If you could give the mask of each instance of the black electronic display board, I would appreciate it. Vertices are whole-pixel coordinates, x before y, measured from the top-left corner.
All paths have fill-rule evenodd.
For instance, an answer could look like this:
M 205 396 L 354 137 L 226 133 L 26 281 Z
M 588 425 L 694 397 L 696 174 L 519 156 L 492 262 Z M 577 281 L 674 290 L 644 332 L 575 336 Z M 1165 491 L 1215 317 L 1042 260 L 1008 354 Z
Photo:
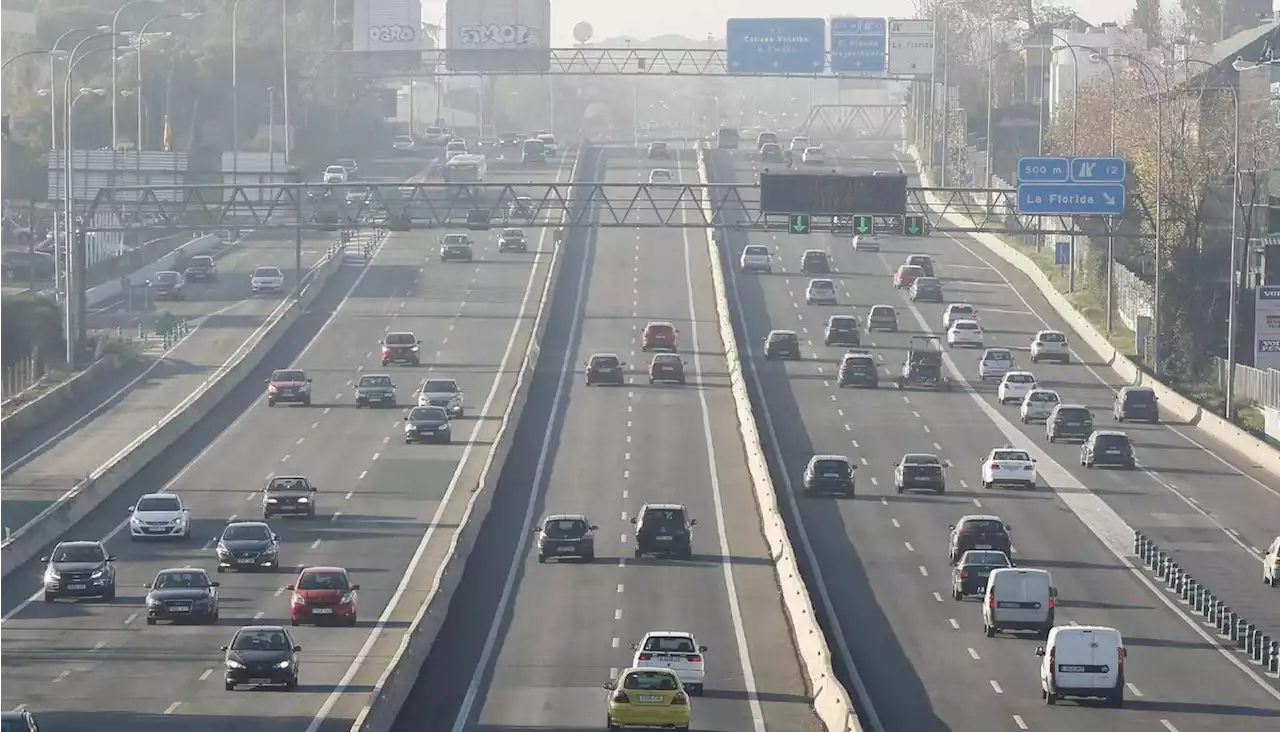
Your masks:
M 760 212 L 774 214 L 851 215 L 905 215 L 907 200 L 907 177 L 903 175 L 847 175 L 824 173 L 777 173 L 765 172 L 760 176 Z

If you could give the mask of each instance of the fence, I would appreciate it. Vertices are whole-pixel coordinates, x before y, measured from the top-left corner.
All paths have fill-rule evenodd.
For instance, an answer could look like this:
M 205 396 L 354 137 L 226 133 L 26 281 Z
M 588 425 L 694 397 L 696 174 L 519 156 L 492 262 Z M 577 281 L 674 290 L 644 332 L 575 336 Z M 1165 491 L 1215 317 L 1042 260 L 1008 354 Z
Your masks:
M 1240 364 L 1235 364 L 1235 396 L 1237 400 L 1247 400 L 1262 406 L 1280 409 L 1280 370 L 1273 369 L 1263 370 Z M 1227 363 L 1224 359 L 1213 357 L 1211 362 L 1217 377 L 1217 382 L 1224 390 L 1227 377 Z
M 4 369 L 2 387 L 2 398 L 7 399 L 35 385 L 46 373 L 46 369 L 42 360 L 32 356 L 28 356 Z

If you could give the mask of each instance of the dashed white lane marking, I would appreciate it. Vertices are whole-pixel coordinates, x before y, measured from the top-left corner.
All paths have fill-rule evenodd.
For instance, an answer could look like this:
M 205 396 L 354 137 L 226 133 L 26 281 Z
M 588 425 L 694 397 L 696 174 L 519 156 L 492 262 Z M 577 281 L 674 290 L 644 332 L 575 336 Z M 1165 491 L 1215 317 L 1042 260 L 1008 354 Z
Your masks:
M 932 592 L 934 598 L 935 598 L 936 602 L 940 603 L 944 602 L 944 601 L 940 593 L 936 592 Z
M 362 480 L 367 476 L 368 472 L 367 470 L 362 470 L 357 479 L 358 480 Z
M 628 499 L 629 495 L 629 491 L 627 490 L 623 490 L 622 493 L 622 497 L 624 500 Z
M 616 608 L 614 614 L 614 620 L 621 620 L 622 616 L 622 608 Z
M 621 514 L 621 519 L 624 523 L 628 521 L 628 512 L 624 511 Z
M 320 422 L 315 422 L 311 424 L 311 429 L 315 429 L 318 427 L 319 423 Z
M 942 450 L 942 446 L 939 443 L 935 442 L 933 444 L 934 449 L 940 451 Z
M 620 639 L 617 637 L 613 637 L 611 640 L 611 647 L 614 649 L 618 649 L 620 645 Z
M 873 486 L 877 486 L 878 484 L 878 479 L 874 476 L 870 478 L 870 479 Z
M 619 669 L 616 667 L 610 667 L 610 672 L 609 674 L 610 678 L 616 679 L 619 674 Z
M 127 625 L 132 623 L 138 617 L 137 613 L 130 614 L 123 623 Z
M 968 482 L 963 479 L 962 478 L 959 482 L 962 489 L 966 489 L 969 487 L 967 483 Z
M 380 456 L 380 452 L 375 452 L 372 457 L 371 459 L 374 461 L 378 460 Z
M 176 701 L 167 706 L 163 713 L 164 715 L 170 715 L 177 711 L 178 708 L 182 705 L 182 701 Z
M 214 672 L 213 669 L 207 669 L 199 676 L 198 680 L 202 682 L 206 680 L 211 677 Z
M 623 475 L 624 479 L 629 479 L 630 475 L 630 471 L 626 469 L 624 469 Z
M 973 501 L 975 507 L 981 508 L 982 504 L 980 500 L 975 498 Z
M 281 586 L 273 593 L 273 597 L 278 597 L 282 595 L 285 591 L 285 587 Z
M 66 679 L 70 675 L 70 671 L 64 669 L 56 676 L 52 679 L 52 683 L 59 683 Z
M 895 518 L 891 518 L 891 522 L 894 528 L 901 528 L 901 525 L 899 521 Z
M 966 649 L 968 653 L 973 660 L 980 660 L 980 657 L 978 653 L 974 648 L 971 647 Z
M 97 641 L 91 651 L 97 651 L 102 649 L 106 644 L 106 640 Z
M 623 544 L 627 543 L 627 535 L 625 534 L 621 534 L 620 539 L 620 543 L 624 543 Z
M 305 436 L 303 437 L 299 437 L 296 442 L 295 444 L 297 445 L 301 445 L 306 440 Z
M 265 612 L 261 611 L 259 611 L 254 614 L 253 619 L 255 621 L 259 620 L 263 617 L 265 616 Z
M 284 462 L 288 460 L 291 456 L 291 454 L 287 453 L 281 457 L 280 462 Z
M 1130 694 L 1135 697 L 1140 698 L 1144 696 L 1140 690 L 1131 682 L 1126 682 L 1126 687 Z
M 317 537 L 312 543 L 310 547 L 311 549 L 315 549 L 319 547 L 321 543 L 321 539 Z
M 914 552 L 915 550 L 911 542 L 904 542 L 904 544 L 908 552 Z
M 988 681 L 996 694 L 1003 694 L 1003 690 L 1000 685 L 996 680 L 993 679 Z
M 353 496 L 354 491 L 350 491 L 345 494 L 344 499 L 345 500 L 350 500 Z
M 948 622 L 953 629 L 957 630 L 961 629 L 956 619 L 952 618 L 948 618 Z
M 631 458 L 631 453 L 628 452 L 624 454 L 624 460 L 630 460 Z
M 329 414 L 331 410 L 331 407 L 327 407 L 323 410 L 322 414 L 325 415 Z
M 918 565 L 918 569 L 920 573 L 923 577 L 929 577 L 927 568 L 923 565 Z
M 1167 719 L 1160 719 L 1160 724 L 1169 732 L 1178 732 L 1177 728 Z
M 1015 715 L 1012 716 L 1016 726 L 1021 730 L 1027 730 L 1029 729 L 1027 725 L 1020 715 Z

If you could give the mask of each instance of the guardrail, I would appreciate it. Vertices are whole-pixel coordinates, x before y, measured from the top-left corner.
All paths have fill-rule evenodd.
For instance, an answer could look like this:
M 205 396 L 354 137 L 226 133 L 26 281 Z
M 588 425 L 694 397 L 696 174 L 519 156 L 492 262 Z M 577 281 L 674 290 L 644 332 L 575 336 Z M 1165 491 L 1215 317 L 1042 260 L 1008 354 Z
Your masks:
M 1221 640 L 1232 644 L 1252 662 L 1263 667 L 1268 674 L 1280 678 L 1280 642 L 1234 611 L 1205 584 L 1184 571 L 1172 556 L 1163 550 L 1140 531 L 1135 531 L 1134 552 L 1140 561 L 1188 608 L 1204 618 L 1207 624 L 1215 628 Z

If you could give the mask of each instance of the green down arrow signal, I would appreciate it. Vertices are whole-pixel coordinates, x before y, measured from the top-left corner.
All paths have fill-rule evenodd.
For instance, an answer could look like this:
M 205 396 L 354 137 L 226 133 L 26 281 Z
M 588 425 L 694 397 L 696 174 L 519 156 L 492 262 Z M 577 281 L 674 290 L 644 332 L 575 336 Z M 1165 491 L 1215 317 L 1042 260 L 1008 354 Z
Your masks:
M 799 214 L 794 214 L 790 216 L 790 229 L 792 233 L 799 234 L 809 234 L 811 221 L 809 215 Z
M 905 225 L 906 233 L 913 236 L 922 234 L 922 217 L 918 216 L 907 216 L 905 219 Z
M 867 234 L 871 229 L 871 217 L 862 215 L 854 217 L 854 229 L 857 234 Z

